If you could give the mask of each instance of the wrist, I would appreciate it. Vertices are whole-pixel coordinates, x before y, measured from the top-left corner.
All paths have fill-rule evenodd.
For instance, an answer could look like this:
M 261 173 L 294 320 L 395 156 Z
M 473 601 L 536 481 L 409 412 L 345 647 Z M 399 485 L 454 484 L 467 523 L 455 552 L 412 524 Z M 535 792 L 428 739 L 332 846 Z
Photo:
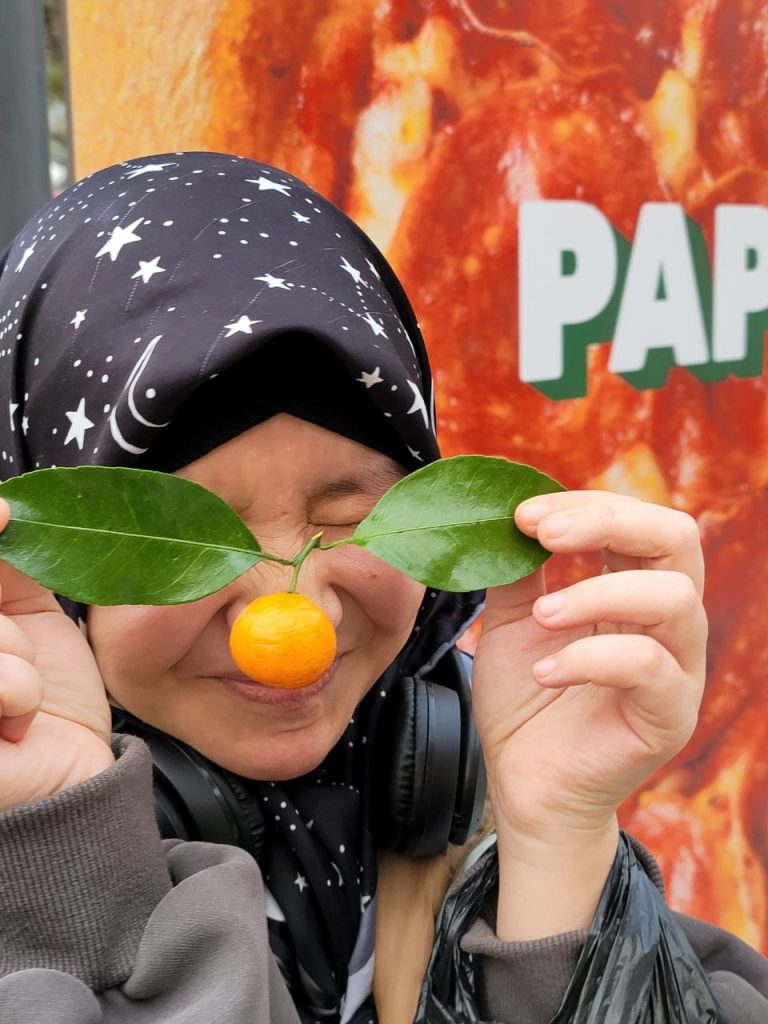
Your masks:
M 497 936 L 504 941 L 530 941 L 565 932 L 587 929 L 591 922 L 616 854 L 620 830 L 614 814 L 610 820 L 594 827 L 566 828 L 554 825 L 534 835 L 517 832 L 504 827 L 498 832 L 499 890 L 497 913 Z
M 83 742 L 75 749 L 71 751 L 69 758 L 62 758 L 60 776 L 50 795 L 52 796 L 82 784 L 93 778 L 114 765 L 116 758 L 109 743 L 89 732 L 87 742 Z

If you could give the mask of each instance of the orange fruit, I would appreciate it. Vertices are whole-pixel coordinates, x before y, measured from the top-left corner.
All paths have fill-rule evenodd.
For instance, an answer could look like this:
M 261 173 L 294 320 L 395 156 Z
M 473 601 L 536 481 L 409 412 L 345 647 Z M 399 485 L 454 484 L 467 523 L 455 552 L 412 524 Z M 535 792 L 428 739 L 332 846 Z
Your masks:
M 232 627 L 229 640 L 231 653 L 236 664 L 243 673 L 264 685 L 289 689 L 305 687 L 316 681 L 331 667 L 336 653 L 336 636 L 334 628 L 326 613 L 305 595 L 285 592 L 266 595 L 254 600 L 239 614 Z

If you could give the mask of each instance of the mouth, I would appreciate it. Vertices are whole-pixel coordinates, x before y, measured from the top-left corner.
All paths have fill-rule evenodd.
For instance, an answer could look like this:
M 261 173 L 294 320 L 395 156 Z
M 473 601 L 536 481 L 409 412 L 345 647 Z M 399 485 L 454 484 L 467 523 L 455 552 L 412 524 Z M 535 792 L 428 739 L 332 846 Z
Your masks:
M 279 688 L 265 685 L 239 673 L 231 673 L 225 676 L 215 676 L 214 679 L 232 692 L 252 702 L 285 708 L 302 708 L 325 689 L 334 677 L 341 655 L 337 655 L 330 667 L 321 677 L 309 686 L 292 689 Z

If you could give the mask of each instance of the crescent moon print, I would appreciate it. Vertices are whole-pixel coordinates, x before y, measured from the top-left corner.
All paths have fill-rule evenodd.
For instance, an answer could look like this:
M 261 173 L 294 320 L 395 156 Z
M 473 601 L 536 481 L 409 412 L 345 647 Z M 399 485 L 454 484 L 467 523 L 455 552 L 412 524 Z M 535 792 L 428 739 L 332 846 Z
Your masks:
M 129 409 L 135 421 L 149 428 L 160 429 L 168 425 L 168 423 L 155 423 L 147 419 L 138 411 L 135 401 L 135 388 L 141 375 L 146 367 L 153 352 L 162 335 L 157 335 L 148 345 L 133 368 L 124 388 L 127 392 Z M 114 439 L 125 451 L 136 455 L 143 454 L 148 450 L 132 444 L 124 438 L 118 426 L 116 418 L 116 406 L 111 411 L 109 419 L 111 432 Z

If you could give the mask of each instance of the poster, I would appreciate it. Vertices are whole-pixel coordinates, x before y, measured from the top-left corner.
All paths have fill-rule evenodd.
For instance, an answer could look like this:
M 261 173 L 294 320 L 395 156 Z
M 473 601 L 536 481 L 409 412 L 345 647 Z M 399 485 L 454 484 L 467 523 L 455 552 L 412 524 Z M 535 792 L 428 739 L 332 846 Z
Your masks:
M 531 462 L 569 486 L 610 488 L 686 510 L 700 523 L 708 566 L 706 602 L 711 622 L 708 683 L 699 729 L 686 749 L 623 807 L 622 820 L 659 858 L 673 907 L 724 926 L 768 954 L 768 656 L 764 639 L 768 618 L 768 411 L 764 355 L 768 282 L 768 8 L 758 0 L 362 0 L 187 0 L 183 3 L 70 1 L 68 10 L 77 175 L 113 162 L 176 149 L 221 150 L 254 157 L 298 174 L 341 206 L 368 231 L 399 271 L 419 318 L 435 369 L 441 443 L 446 455 L 477 451 Z M 587 566 L 564 562 L 551 568 L 552 586 L 575 579 Z

